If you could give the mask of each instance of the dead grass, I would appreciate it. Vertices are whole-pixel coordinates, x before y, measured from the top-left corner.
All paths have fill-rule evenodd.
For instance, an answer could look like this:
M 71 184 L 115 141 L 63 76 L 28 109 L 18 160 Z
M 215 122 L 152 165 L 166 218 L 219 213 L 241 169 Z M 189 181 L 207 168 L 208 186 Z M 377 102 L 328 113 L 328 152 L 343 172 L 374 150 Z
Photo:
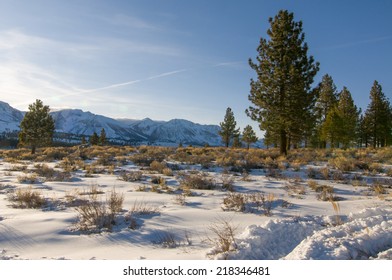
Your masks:
M 214 222 L 208 226 L 208 230 L 212 233 L 213 236 L 208 236 L 207 239 L 214 247 L 214 251 L 210 253 L 211 255 L 222 254 L 224 259 L 228 258 L 230 252 L 237 250 L 238 246 L 235 237 L 238 227 L 233 225 L 231 221 L 221 218 L 217 218 L 215 222 Z
M 9 193 L 8 198 L 14 208 L 42 208 L 46 203 L 46 199 L 45 199 L 40 191 L 34 190 L 31 186 L 27 188 L 19 188 L 14 191 L 15 192 Z

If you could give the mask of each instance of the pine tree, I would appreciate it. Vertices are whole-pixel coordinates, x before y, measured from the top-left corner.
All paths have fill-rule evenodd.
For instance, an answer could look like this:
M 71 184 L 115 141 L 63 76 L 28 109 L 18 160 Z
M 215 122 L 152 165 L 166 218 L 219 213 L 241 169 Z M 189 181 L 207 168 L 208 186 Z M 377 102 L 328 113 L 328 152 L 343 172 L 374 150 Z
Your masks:
M 370 92 L 370 102 L 365 113 L 364 120 L 366 131 L 365 131 L 368 135 L 373 147 L 383 146 L 387 145 L 391 137 L 391 132 L 392 128 L 391 119 L 392 114 L 391 111 L 391 106 L 388 100 L 382 91 L 381 85 L 375 80 Z
M 326 120 L 323 127 L 323 139 L 329 139 L 332 147 L 338 147 L 341 143 L 343 146 L 343 148 L 347 148 L 353 144 L 357 138 L 357 132 L 359 121 L 360 110 L 356 106 L 348 89 L 345 86 L 341 92 L 340 91 L 338 104 L 332 109 L 329 112 Z
M 90 138 L 90 144 L 93 145 L 98 145 L 99 143 L 99 137 L 97 133 L 95 131 L 92 136 Z
M 250 144 L 255 143 L 258 139 L 253 129 L 250 125 L 248 125 L 244 128 L 242 138 L 243 143 L 244 141 L 247 145 L 247 150 L 248 148 L 249 150 Z
M 106 143 L 106 136 L 107 138 L 106 133 L 104 129 L 105 128 L 102 128 L 100 133 L 99 140 L 99 144 L 101 145 L 105 145 Z
M 248 97 L 254 106 L 249 107 L 246 111 L 248 116 L 260 123 L 260 128 L 270 135 L 275 135 L 279 137 L 280 154 L 287 154 L 288 144 L 290 139 L 297 143 L 304 137 L 308 130 L 316 97 L 316 92 L 311 87 L 314 77 L 318 71 L 319 65 L 312 57 L 307 55 L 308 47 L 305 41 L 305 36 L 302 30 L 302 21 L 294 22 L 294 14 L 282 9 L 275 17 L 269 19 L 270 27 L 267 31 L 270 41 L 261 37 L 256 64 L 250 58 L 249 63 L 251 67 L 257 74 L 257 80 L 251 79 L 251 89 Z
M 84 135 L 83 135 L 81 139 L 81 143 L 82 145 L 86 144 L 86 139 Z
M 234 137 L 239 136 L 239 127 L 237 130 L 236 127 L 237 123 L 236 123 L 234 115 L 230 107 L 226 108 L 226 113 L 224 117 L 224 121 L 220 123 L 220 129 L 219 133 L 226 147 L 228 147 L 230 143 L 230 142 Z
M 321 132 L 326 121 L 328 113 L 337 105 L 338 99 L 338 95 L 336 87 L 333 81 L 332 77 L 327 74 L 323 76 L 322 81 L 318 86 L 318 97 L 316 101 L 315 108 L 314 112 L 316 120 L 315 126 L 314 137 L 317 139 L 315 140 L 321 148 L 326 148 L 326 139 L 321 138 Z
M 21 130 L 19 134 L 19 141 L 21 145 L 26 145 L 31 146 L 31 153 L 35 155 L 36 148 L 42 146 L 51 145 L 55 127 L 54 119 L 49 114 L 50 110 L 49 106 L 44 106 L 42 101 L 37 99 L 34 104 L 30 104 L 28 108 L 29 110 L 25 115 L 20 125 Z

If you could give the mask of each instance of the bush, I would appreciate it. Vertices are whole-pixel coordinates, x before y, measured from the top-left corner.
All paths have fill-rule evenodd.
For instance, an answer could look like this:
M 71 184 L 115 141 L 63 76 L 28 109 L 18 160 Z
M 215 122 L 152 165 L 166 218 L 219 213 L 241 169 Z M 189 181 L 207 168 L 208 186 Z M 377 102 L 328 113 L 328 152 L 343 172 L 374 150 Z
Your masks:
M 38 183 L 40 182 L 36 173 L 29 173 L 31 174 L 27 174 L 19 175 L 17 178 L 18 182 L 21 183 L 33 184 Z
M 22 189 L 18 189 L 14 192 L 9 194 L 9 199 L 12 203 L 12 206 L 16 208 L 40 208 L 44 206 L 46 202 L 45 198 L 43 197 L 41 192 L 32 189 L 32 187 Z
M 213 246 L 214 246 L 214 250 L 209 254 L 212 255 L 223 254 L 223 258 L 227 260 L 229 252 L 237 250 L 238 246 L 235 239 L 235 235 L 238 228 L 232 225 L 230 221 L 223 219 L 217 219 L 217 221 L 213 223 L 208 227 L 209 231 L 213 234 L 213 237 L 208 237 L 208 239 Z
M 202 173 L 198 173 L 194 174 L 185 174 L 180 180 L 180 184 L 182 188 L 199 189 L 211 190 L 215 188 L 216 186 L 212 180 L 212 179 L 208 178 L 208 176 Z
M 241 212 L 245 212 L 246 208 L 246 197 L 245 195 L 240 193 L 236 193 L 230 192 L 223 200 L 223 205 L 222 209 L 225 211 L 232 211 Z
M 165 163 L 159 162 L 154 160 L 150 165 L 150 169 L 159 173 L 163 173 L 163 170 L 167 167 Z
M 98 196 L 99 192 L 93 191 L 90 192 L 88 201 L 77 207 L 76 206 L 76 210 L 79 214 L 79 220 L 77 224 L 77 229 L 88 232 L 99 232 L 103 229 L 111 230 L 112 226 L 116 224 L 116 215 L 122 211 L 122 206 L 124 199 L 124 194 L 119 194 L 113 189 L 110 196 L 106 200 L 105 202 L 99 201 Z
M 119 179 L 128 182 L 132 182 L 141 181 L 143 177 L 143 173 L 140 171 L 122 171 L 119 176 Z
M 355 160 L 351 158 L 347 158 L 342 156 L 339 156 L 339 157 L 329 160 L 329 163 L 335 168 L 343 172 L 352 171 L 354 170 L 355 166 Z

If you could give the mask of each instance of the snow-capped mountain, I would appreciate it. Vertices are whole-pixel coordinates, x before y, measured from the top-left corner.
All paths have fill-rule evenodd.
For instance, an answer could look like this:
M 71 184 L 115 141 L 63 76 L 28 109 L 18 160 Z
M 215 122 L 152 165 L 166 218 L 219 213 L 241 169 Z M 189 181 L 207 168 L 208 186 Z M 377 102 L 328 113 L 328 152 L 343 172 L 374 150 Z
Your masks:
M 150 141 L 154 142 L 179 143 L 201 145 L 207 144 L 215 146 L 217 145 L 221 145 L 221 138 L 218 133 L 219 129 L 219 126 L 213 125 L 203 125 L 180 119 L 174 119 L 166 122 L 160 121 L 153 121 L 149 118 L 139 121 L 135 121 L 129 125 L 136 131 L 139 131 L 145 135 L 148 135 Z
M 19 130 L 19 126 L 21 121 L 22 121 L 24 115 L 25 114 L 20 111 L 11 107 L 10 105 L 4 102 L 0 101 L 0 132 L 5 132 Z
M 148 140 L 146 136 L 142 135 L 117 120 L 77 109 L 66 109 L 53 112 L 51 114 L 55 122 L 55 128 L 57 132 L 78 135 L 91 136 L 95 131 L 98 135 L 102 129 L 104 129 L 108 138 L 118 141 L 133 142 L 145 141 Z
M 104 129 L 109 140 L 119 143 L 146 144 L 169 145 L 187 144 L 198 145 L 203 145 L 208 144 L 214 146 L 221 145 L 221 138 L 218 133 L 220 127 L 216 125 L 204 125 L 198 124 L 185 120 L 176 119 L 168 121 L 155 121 L 147 118 L 142 120 L 122 119 L 115 119 L 87 112 L 77 109 L 66 109 L 50 112 L 55 122 L 55 128 L 59 135 L 57 140 L 63 140 L 61 137 L 70 141 L 79 141 L 82 135 L 89 137 L 95 132 L 99 134 L 102 129 Z M 13 108 L 8 103 L 0 102 L 0 132 L 19 131 L 19 125 L 25 113 Z

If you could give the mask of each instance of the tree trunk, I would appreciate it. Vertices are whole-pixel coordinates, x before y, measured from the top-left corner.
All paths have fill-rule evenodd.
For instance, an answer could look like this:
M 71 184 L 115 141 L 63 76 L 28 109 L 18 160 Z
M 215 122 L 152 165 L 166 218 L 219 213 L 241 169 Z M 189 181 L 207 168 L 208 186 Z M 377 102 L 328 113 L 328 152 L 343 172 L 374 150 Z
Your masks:
M 32 147 L 31 154 L 35 154 L 36 150 L 36 146 L 34 145 L 32 145 Z
M 280 133 L 280 154 L 282 154 L 287 155 L 287 134 L 285 130 L 283 128 Z

